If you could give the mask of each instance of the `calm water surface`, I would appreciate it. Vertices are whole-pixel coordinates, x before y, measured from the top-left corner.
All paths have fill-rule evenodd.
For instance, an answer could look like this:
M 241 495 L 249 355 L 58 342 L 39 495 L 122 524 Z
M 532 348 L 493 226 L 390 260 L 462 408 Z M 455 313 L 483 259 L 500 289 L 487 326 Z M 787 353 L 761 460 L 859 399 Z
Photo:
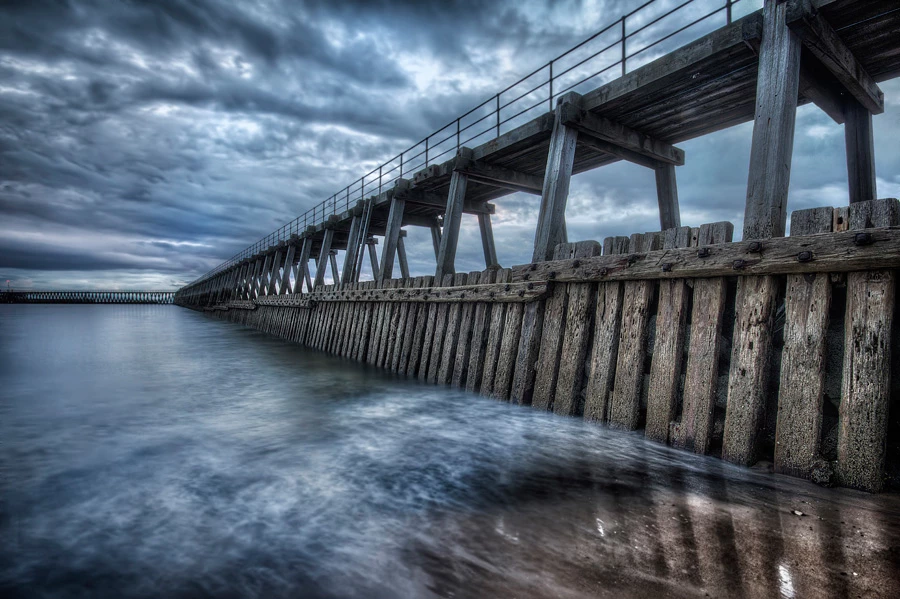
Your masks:
M 173 306 L 0 306 L 0 595 L 7 597 L 668 597 L 899 597 L 900 589 L 900 502 L 896 496 L 837 491 L 674 451 L 629 434 L 399 378 L 301 348 Z

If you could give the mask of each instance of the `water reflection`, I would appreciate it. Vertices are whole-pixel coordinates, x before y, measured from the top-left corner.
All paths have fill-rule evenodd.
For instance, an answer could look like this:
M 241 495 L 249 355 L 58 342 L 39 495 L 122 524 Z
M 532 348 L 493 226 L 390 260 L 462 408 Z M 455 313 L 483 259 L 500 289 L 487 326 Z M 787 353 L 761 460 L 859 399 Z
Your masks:
M 632 435 L 389 376 L 299 348 L 172 306 L 0 306 L 0 468 L 0 593 L 13 597 L 570 597 L 755 597 L 900 596 L 900 501 L 896 495 L 869 496 L 851 491 L 834 491 L 677 452 Z

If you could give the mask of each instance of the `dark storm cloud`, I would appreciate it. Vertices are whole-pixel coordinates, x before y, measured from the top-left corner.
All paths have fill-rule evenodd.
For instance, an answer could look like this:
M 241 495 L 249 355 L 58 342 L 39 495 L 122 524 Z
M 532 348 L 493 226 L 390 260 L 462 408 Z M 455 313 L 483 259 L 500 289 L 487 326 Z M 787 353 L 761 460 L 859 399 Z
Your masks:
M 566 2 L 446 0 L 436 1 L 353 0 L 183 1 L 31 0 L 0 3 L 0 241 L 0 277 L 35 285 L 110 286 L 116 282 L 154 286 L 186 283 L 321 201 L 505 86 L 636 6 L 633 0 L 574 0 Z M 678 176 L 682 215 L 687 224 L 731 219 L 740 229 L 750 128 L 744 126 L 683 144 L 689 155 Z M 631 165 L 616 165 L 574 177 L 568 211 L 570 237 L 584 239 L 658 228 L 652 175 Z M 808 110 L 798 121 L 791 208 L 825 204 L 842 191 L 842 131 Z M 494 228 L 501 261 L 506 265 L 528 261 L 539 199 L 517 194 L 498 200 Z M 410 227 L 408 245 L 413 272 L 426 275 L 434 267 L 429 231 Z M 458 259 L 460 270 L 478 269 L 482 259 L 475 221 L 466 217 Z M 876 142 L 885 145 L 899 129 L 896 106 L 878 124 Z M 879 152 L 879 173 L 897 173 L 897 152 Z M 879 180 L 884 195 L 900 185 L 895 176 Z

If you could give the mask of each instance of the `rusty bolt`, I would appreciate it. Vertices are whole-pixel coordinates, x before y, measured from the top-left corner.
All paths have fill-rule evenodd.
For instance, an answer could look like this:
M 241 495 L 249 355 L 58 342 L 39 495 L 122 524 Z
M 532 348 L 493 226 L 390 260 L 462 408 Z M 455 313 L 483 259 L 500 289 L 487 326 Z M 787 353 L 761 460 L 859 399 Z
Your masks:
M 746 261 L 742 260 L 743 259 L 740 259 L 733 261 L 733 269 L 736 270 L 740 270 L 744 269 L 747 265 Z
M 510 291 L 511 287 L 509 284 L 506 284 L 504 289 L 506 292 Z
M 859 246 L 864 246 L 873 243 L 872 235 L 867 232 L 860 232 L 855 235 L 854 239 L 854 243 Z
M 573 261 L 573 269 L 574 269 L 578 268 L 581 264 L 580 260 L 577 260 L 577 259 Z
M 526 281 L 530 279 L 530 274 L 526 273 L 523 278 Z
M 556 278 L 557 274 L 555 271 L 551 271 L 548 276 L 548 277 L 550 280 L 554 280 Z
M 601 268 L 599 273 L 600 275 L 600 276 L 604 277 L 608 275 L 608 269 L 604 267 L 605 268 Z
M 531 263 L 530 265 L 530 269 L 531 271 L 535 271 L 537 267 L 537 264 L 535 263 Z
M 525 291 L 520 289 L 518 293 L 519 297 L 524 297 L 525 293 Z
M 812 252 L 808 251 L 803 251 L 798 254 L 797 258 L 799 262 L 803 263 L 812 261 L 813 257 Z
M 528 283 L 527 287 L 529 290 L 533 290 L 534 288 L 534 284 L 532 283 Z
M 495 292 L 491 291 L 489 294 L 489 297 L 494 298 L 495 296 Z
M 670 263 L 663 263 L 662 266 L 662 271 L 665 272 L 671 272 L 672 270 L 673 265 Z
M 762 243 L 759 241 L 754 241 L 749 244 L 748 251 L 750 253 L 760 253 L 762 250 Z
M 703 247 L 698 250 L 698 257 L 701 258 L 705 258 L 709 256 L 710 256 L 710 249 L 707 247 Z

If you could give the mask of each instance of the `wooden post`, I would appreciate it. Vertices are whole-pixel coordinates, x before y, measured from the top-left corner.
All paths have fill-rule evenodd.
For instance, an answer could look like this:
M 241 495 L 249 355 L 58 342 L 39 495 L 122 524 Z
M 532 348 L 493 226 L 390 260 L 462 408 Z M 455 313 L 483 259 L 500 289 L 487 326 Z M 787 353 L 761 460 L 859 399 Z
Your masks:
M 760 52 L 755 115 L 750 161 L 743 237 L 745 241 L 785 236 L 786 211 L 799 84 L 801 41 L 786 25 L 787 3 L 782 0 L 765 0 L 763 12 L 764 21 Z
M 278 293 L 283 294 L 293 291 L 291 285 L 291 275 L 293 271 L 294 258 L 296 251 L 296 247 L 293 243 L 289 243 L 283 267 L 283 272 Z
M 675 164 L 664 163 L 654 169 L 656 180 L 661 229 L 665 231 L 673 228 L 680 227 L 680 214 L 678 198 L 675 168 Z
M 486 268 L 491 268 L 499 265 L 497 258 L 490 214 L 482 213 L 478 213 L 478 219 L 482 242 Z
M 849 200 L 851 204 L 876 199 L 876 183 L 872 113 L 853 98 L 848 98 L 845 110 L 846 121 L 845 126 L 845 139 L 848 170 Z
M 405 248 L 404 238 L 406 237 L 406 231 L 401 229 L 397 242 L 397 254 L 401 272 L 401 277 L 404 279 L 409 279 L 410 277 L 407 256 Z
M 336 260 L 337 250 L 331 249 L 328 254 L 332 273 L 332 276 L 334 285 L 340 285 L 341 280 L 339 271 Z
M 401 198 L 395 197 L 392 198 L 384 240 L 384 247 L 382 253 L 380 270 L 377 279 L 381 283 L 392 278 L 392 274 L 395 258 L 396 251 L 400 234 L 405 206 L 405 200 Z
M 282 264 L 282 250 L 278 249 L 275 254 L 272 263 L 268 280 L 268 284 L 267 295 L 273 295 L 277 293 L 281 278 L 279 270 Z
M 312 238 L 311 234 L 307 234 L 303 241 L 298 266 L 298 276 L 294 291 L 296 293 L 300 291 L 304 280 L 306 280 L 307 292 L 311 292 L 313 287 L 310 280 L 309 263 L 312 245 Z
M 873 492 L 881 491 L 883 484 L 888 424 L 888 414 L 891 397 L 891 354 L 897 277 L 894 270 L 876 270 L 848 273 L 843 370 L 839 421 L 837 474 L 841 484 Z M 873 227 L 895 226 L 900 224 L 900 204 L 895 198 L 851 204 L 849 212 L 850 229 L 855 230 Z
M 810 477 L 819 452 L 826 359 L 826 342 L 831 295 L 831 284 L 827 273 L 788 275 L 785 300 L 784 351 L 782 355 L 774 454 L 774 467 L 777 472 L 805 478 Z M 833 209 L 828 207 L 796 211 L 791 215 L 791 236 L 832 232 Z
M 437 261 L 440 254 L 441 238 L 442 237 L 441 226 L 437 224 L 435 224 L 430 227 L 431 234 L 435 257 Z
M 324 232 L 322 243 L 316 265 L 316 276 L 313 288 L 317 288 L 324 284 L 324 279 L 328 257 L 333 239 L 334 231 L 332 228 L 326 228 Z
M 373 237 L 369 237 L 366 241 L 366 245 L 368 246 L 368 250 L 374 281 L 378 282 L 380 280 L 377 253 L 375 246 L 377 243 L 377 239 Z
M 442 280 L 444 274 L 455 274 L 455 259 L 466 191 L 468 176 L 458 171 L 454 171 L 451 177 L 443 228 L 437 260 L 435 280 Z
M 561 112 L 565 103 L 580 104 L 581 96 L 573 92 L 569 92 L 560 98 L 555 113 L 555 117 L 546 166 L 532 262 L 540 262 L 551 260 L 556 246 L 567 241 L 565 218 L 565 210 L 574 161 L 578 132 L 574 128 L 564 125 L 561 118 Z
M 341 279 L 344 283 L 353 282 L 354 268 L 357 262 L 361 245 L 360 240 L 362 225 L 362 218 L 359 214 L 352 217 L 344 261 Z

